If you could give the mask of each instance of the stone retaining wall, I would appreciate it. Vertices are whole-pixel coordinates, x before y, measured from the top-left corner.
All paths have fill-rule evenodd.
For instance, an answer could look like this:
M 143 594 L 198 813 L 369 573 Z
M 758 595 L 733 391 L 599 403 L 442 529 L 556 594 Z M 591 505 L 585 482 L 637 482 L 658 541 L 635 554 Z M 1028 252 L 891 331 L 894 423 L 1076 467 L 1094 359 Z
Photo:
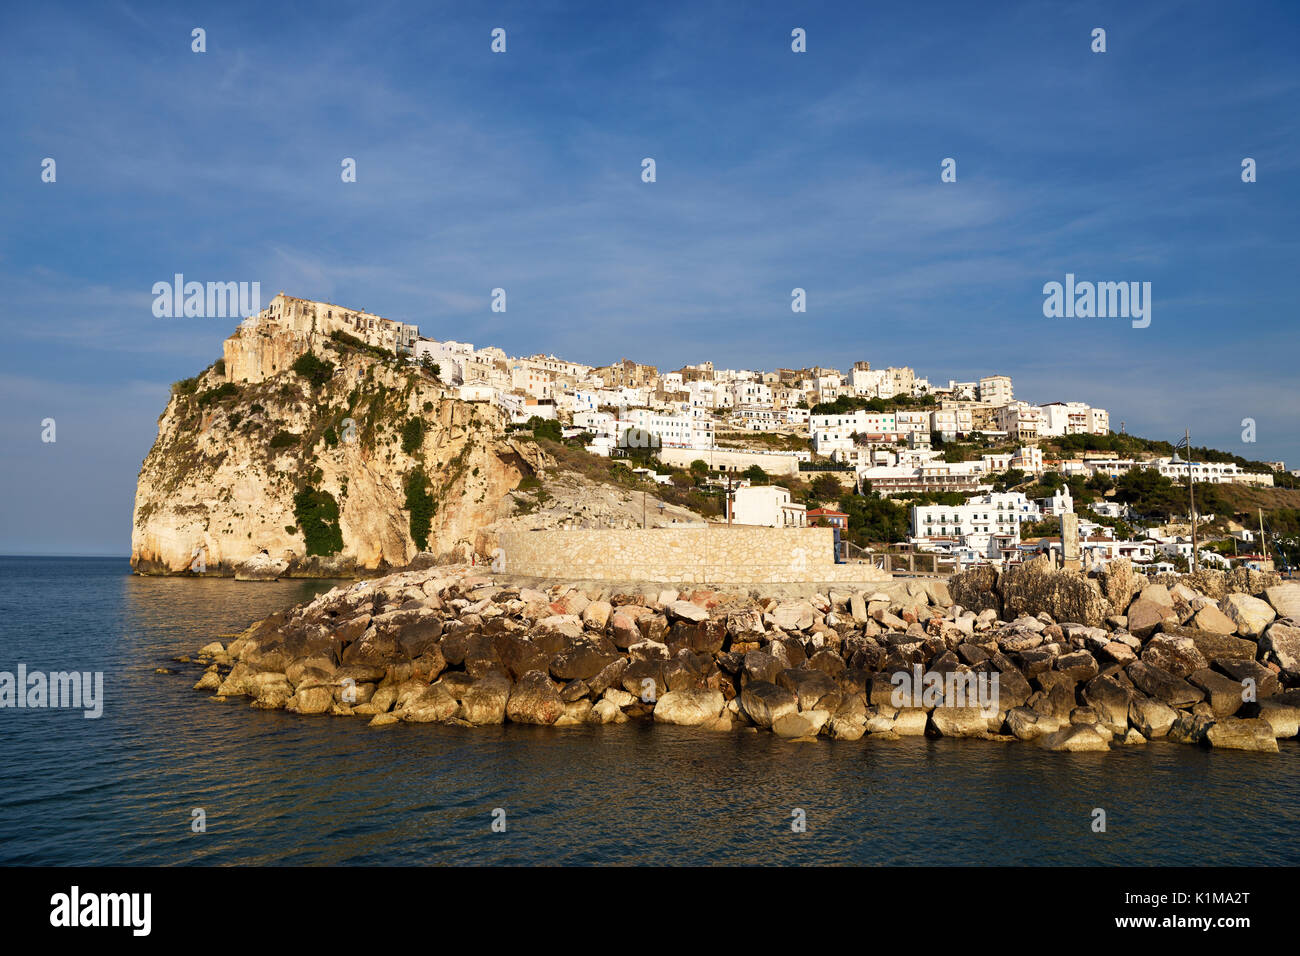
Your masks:
M 890 581 L 891 575 L 864 564 L 834 564 L 831 528 L 780 529 L 743 526 L 710 526 L 702 528 L 556 530 L 501 533 L 500 537 L 505 573 L 567 579 L 660 581 L 673 583 L 716 584 L 851 582 Z

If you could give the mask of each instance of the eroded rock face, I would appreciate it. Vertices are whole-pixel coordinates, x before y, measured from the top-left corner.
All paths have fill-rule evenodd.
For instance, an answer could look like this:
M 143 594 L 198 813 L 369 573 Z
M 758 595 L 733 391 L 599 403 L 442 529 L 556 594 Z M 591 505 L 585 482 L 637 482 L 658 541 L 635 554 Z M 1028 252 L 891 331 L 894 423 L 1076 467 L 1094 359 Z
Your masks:
M 494 407 L 457 401 L 432 377 L 338 345 L 327 337 L 269 327 L 241 328 L 225 344 L 231 359 L 204 372 L 173 394 L 159 421 L 157 440 L 140 468 L 133 515 L 131 567 L 143 574 L 235 574 L 247 580 L 271 580 L 281 576 L 346 576 L 357 570 L 405 566 L 418 555 L 406 512 L 405 481 L 418 465 L 436 478 L 432 492 L 438 504 L 428 536 L 433 556 L 468 556 L 480 529 L 497 519 L 499 503 L 537 463 L 538 450 L 505 440 L 501 415 Z M 306 486 L 329 496 L 337 507 L 342 548 L 329 554 L 310 554 L 294 497 Z M 336 364 L 335 375 L 317 387 L 290 368 L 307 351 Z M 425 423 L 423 439 L 413 454 L 403 451 L 401 425 L 411 418 Z
M 998 614 L 1002 613 L 1002 603 L 997 591 L 998 573 L 993 566 L 978 566 L 954 575 L 949 582 L 949 590 L 953 602 L 963 607 L 977 612 L 988 609 Z
M 1112 611 L 1097 582 L 1078 573 L 1052 569 L 1049 560 L 1044 555 L 1003 572 L 999 585 L 1006 614 L 1037 613 L 1044 611 L 1057 620 L 1069 621 L 1090 626 L 1101 626 Z

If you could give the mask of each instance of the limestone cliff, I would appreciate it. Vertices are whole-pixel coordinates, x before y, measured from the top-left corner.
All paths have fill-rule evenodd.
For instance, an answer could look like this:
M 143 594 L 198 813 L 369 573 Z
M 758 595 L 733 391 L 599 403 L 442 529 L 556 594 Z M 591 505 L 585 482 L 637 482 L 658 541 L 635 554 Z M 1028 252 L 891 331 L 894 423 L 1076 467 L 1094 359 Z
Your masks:
M 347 334 L 296 330 L 270 321 L 249 320 L 225 343 L 224 358 L 195 378 L 177 383 L 159 423 L 158 439 L 140 469 L 133 517 L 132 566 L 137 572 L 231 574 L 243 567 L 260 567 L 264 573 L 310 576 L 404 567 L 424 552 L 424 560 L 466 560 L 475 547 L 477 530 L 496 520 L 503 498 L 543 463 L 536 445 L 506 440 L 500 412 L 491 405 L 453 399 L 434 376 Z

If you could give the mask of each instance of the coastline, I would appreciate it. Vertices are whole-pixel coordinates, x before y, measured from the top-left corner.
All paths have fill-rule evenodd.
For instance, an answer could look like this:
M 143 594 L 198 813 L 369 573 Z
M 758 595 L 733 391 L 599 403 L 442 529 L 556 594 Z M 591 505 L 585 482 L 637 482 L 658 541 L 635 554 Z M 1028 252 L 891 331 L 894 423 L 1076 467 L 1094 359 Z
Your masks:
M 1295 625 L 1300 585 L 1279 583 L 1275 575 L 1202 573 L 1144 585 L 1121 564 L 1097 580 L 1038 561 L 990 581 L 982 570 L 943 580 L 897 580 L 860 589 L 771 593 L 611 586 L 608 582 L 524 584 L 482 568 L 443 566 L 399 573 L 339 588 L 256 623 L 227 645 L 209 641 L 196 656 L 203 673 L 194 687 L 222 700 L 247 696 L 253 708 L 368 718 L 371 726 L 435 722 L 471 727 L 510 722 L 560 727 L 644 720 L 722 732 L 770 732 L 796 742 L 927 735 L 1030 742 L 1057 751 L 1105 750 L 1162 741 L 1277 753 L 1277 741 L 1300 733 L 1300 629 Z

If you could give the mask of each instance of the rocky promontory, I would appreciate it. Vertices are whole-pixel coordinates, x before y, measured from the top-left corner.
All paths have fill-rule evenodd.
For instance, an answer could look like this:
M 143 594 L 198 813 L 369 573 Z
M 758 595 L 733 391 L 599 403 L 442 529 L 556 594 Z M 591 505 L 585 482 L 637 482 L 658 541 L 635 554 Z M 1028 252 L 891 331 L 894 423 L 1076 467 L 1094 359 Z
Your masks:
M 1156 741 L 1270 752 L 1300 731 L 1300 584 L 1280 582 L 1275 574 L 1207 571 L 1147 579 L 1119 560 L 1095 576 L 1055 569 L 1041 557 L 1003 572 L 981 567 L 950 579 L 897 579 L 876 588 L 780 596 L 704 589 L 681 592 L 650 586 L 525 581 L 461 566 L 408 571 L 336 589 L 252 626 L 226 647 L 214 641 L 199 652 L 204 672 L 196 687 L 223 698 L 248 697 L 256 708 L 367 718 L 371 725 L 438 722 L 470 726 L 510 722 L 558 727 L 650 720 L 716 731 L 767 731 L 796 740 L 926 735 L 1028 741 L 1059 751 L 1101 750 Z

